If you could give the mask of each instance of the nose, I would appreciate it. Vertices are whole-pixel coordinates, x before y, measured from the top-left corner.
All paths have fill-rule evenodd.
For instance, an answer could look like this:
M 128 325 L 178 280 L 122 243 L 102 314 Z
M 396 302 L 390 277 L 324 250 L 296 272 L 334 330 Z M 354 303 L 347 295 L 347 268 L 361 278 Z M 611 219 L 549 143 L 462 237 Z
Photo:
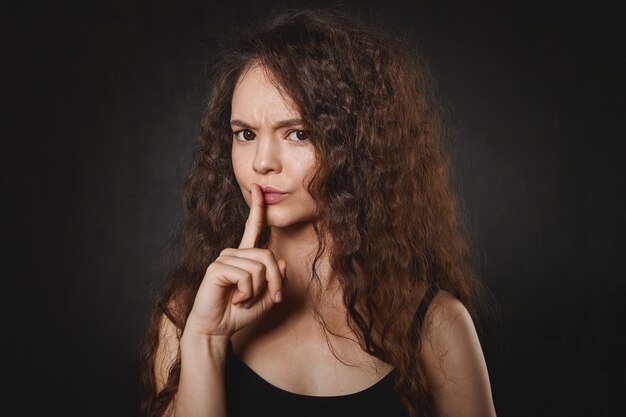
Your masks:
M 253 163 L 253 168 L 256 173 L 264 174 L 270 171 L 279 172 L 282 168 L 280 158 L 279 140 L 268 135 L 263 136 L 265 137 L 258 137 L 256 142 L 257 144 L 255 156 Z

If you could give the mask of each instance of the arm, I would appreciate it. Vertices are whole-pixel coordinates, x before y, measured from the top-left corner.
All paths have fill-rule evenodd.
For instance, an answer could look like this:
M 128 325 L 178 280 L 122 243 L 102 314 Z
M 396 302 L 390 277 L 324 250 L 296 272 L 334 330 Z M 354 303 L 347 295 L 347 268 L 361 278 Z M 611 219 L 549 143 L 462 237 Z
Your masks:
M 440 290 L 433 300 L 425 320 L 422 347 L 420 358 L 428 379 L 432 386 L 435 409 L 438 416 L 443 417 L 496 417 L 496 412 L 493 403 L 488 373 L 482 350 L 472 319 L 464 305 L 451 294 Z
M 190 329 L 186 329 L 180 340 L 181 369 L 178 390 L 164 417 L 182 416 L 187 417 L 205 416 L 218 417 L 226 417 L 226 405 L 224 379 L 224 369 L 228 338 L 220 336 L 214 337 L 202 336 Z M 177 354 L 179 343 L 177 339 L 175 326 L 164 316 L 161 322 L 158 348 L 155 363 L 155 375 L 157 383 L 157 390 L 161 390 L 165 385 L 170 366 Z
M 225 370 L 226 353 L 230 336 L 266 312 L 276 303 L 281 301 L 281 289 L 287 281 L 285 260 L 276 260 L 271 250 L 256 248 L 263 223 L 264 199 L 259 184 L 253 184 L 251 208 L 239 249 L 225 248 L 217 259 L 208 266 L 196 294 L 191 312 L 188 316 L 179 344 L 176 335 L 176 328 L 165 316 L 161 319 L 155 369 L 158 391 L 164 386 L 172 363 L 180 350 L 181 367 L 177 390 L 166 413 L 166 417 L 226 417 Z

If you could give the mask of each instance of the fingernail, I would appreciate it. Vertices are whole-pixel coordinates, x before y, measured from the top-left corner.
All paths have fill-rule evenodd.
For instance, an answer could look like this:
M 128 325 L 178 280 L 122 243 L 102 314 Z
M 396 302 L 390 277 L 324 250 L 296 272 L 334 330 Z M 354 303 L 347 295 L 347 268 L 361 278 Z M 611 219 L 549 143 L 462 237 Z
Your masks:
M 279 291 L 275 294 L 275 301 L 277 302 L 281 302 L 282 300 L 282 293 L 283 292 Z

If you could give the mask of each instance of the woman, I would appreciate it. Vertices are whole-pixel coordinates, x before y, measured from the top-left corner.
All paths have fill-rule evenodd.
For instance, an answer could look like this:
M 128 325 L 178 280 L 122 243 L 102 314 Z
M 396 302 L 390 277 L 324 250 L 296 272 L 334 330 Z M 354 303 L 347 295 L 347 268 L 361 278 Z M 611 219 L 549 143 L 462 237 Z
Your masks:
M 184 198 L 187 214 L 182 255 L 152 317 L 143 352 L 144 414 L 157 416 L 330 415 L 495 416 L 486 366 L 470 312 L 474 310 L 480 287 L 468 263 L 467 244 L 458 221 L 457 203 L 448 183 L 445 138 L 427 72 L 407 43 L 342 13 L 329 10 L 290 10 L 273 15 L 260 27 L 242 31 L 223 49 L 213 68 L 213 82 L 194 168 L 185 185 Z

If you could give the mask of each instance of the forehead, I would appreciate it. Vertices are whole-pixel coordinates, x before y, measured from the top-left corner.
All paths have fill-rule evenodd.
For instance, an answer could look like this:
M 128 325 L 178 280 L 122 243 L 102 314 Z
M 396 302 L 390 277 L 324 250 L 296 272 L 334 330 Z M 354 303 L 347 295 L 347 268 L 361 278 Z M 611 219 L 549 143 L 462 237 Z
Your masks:
M 300 115 L 293 100 L 284 93 L 281 93 L 272 82 L 266 72 L 262 67 L 256 65 L 242 73 L 235 87 L 232 99 L 231 115 L 231 119 L 241 119 L 253 123 L 259 123 L 268 122 L 290 118 L 298 118 Z

